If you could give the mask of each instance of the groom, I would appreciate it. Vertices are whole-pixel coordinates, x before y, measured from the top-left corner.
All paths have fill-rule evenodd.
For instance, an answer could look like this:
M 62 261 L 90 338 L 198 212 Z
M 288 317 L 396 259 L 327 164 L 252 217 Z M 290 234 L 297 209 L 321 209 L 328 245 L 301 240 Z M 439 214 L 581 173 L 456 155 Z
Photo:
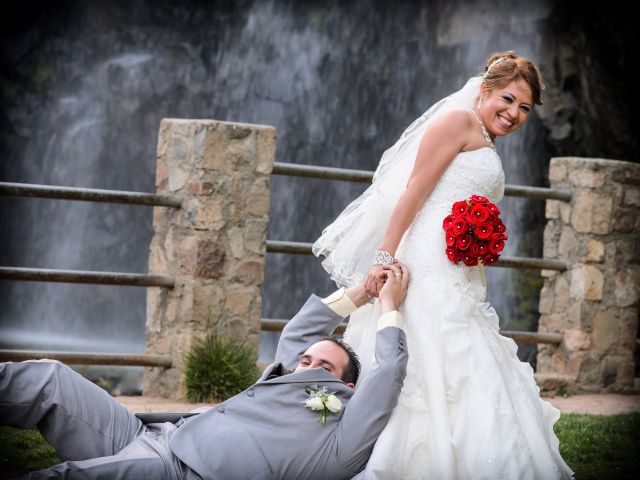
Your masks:
M 350 479 L 364 468 L 376 441 L 397 402 L 406 371 L 407 355 L 401 314 L 396 310 L 406 295 L 409 274 L 405 266 L 400 263 L 387 266 L 383 273 L 386 281 L 379 294 L 380 312 L 376 342 L 376 365 L 365 382 L 354 390 L 359 368 L 357 359 L 350 349 L 335 338 L 313 341 L 332 332 L 344 318 L 369 300 L 363 284 L 347 289 L 341 289 L 323 300 L 313 294 L 283 331 L 274 362 L 252 387 L 214 407 L 171 423 L 144 423 L 101 389 L 59 362 L 33 361 L 0 364 L 0 424 L 28 428 L 36 425 L 66 462 L 31 474 L 27 478 L 138 479 Z

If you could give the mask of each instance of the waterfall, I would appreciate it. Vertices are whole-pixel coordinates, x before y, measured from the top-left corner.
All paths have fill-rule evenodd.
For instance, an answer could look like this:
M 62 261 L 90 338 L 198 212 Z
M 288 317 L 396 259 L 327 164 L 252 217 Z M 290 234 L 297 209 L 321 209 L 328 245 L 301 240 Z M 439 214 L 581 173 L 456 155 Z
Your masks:
M 541 54 L 538 26 L 549 12 L 545 2 L 509 2 L 506 10 L 487 0 L 472 7 L 464 1 L 417 2 L 315 2 L 255 1 L 179 4 L 168 2 L 76 2 L 45 11 L 3 45 L 5 61 L 3 121 L 4 158 L 0 166 L 0 178 L 5 181 L 153 192 L 157 133 L 162 117 L 205 118 L 274 125 L 279 135 L 275 161 L 374 170 L 383 151 L 394 142 L 407 125 L 437 100 L 461 87 L 469 76 L 478 74 L 489 53 L 510 48 L 535 60 Z M 150 207 L 0 197 L 0 265 L 145 273 L 152 230 Z M 90 286 L 0 281 L 0 346 L 7 348 L 51 348 L 69 350 L 140 352 L 144 350 L 145 291 L 134 287 Z M 362 184 L 273 176 L 268 239 L 313 242 L 342 209 L 366 188 Z M 267 256 L 262 317 L 290 318 L 311 293 L 329 294 L 334 288 L 317 258 L 271 254 Z M 518 133 L 497 142 L 509 184 L 543 185 L 547 157 L 541 123 L 534 113 Z M 543 203 L 508 197 L 500 206 L 510 235 L 504 255 L 541 256 Z M 506 323 L 518 310 L 512 270 L 493 268 L 488 270 L 489 299 Z M 263 360 L 273 355 L 274 334 L 265 333 L 261 342 Z

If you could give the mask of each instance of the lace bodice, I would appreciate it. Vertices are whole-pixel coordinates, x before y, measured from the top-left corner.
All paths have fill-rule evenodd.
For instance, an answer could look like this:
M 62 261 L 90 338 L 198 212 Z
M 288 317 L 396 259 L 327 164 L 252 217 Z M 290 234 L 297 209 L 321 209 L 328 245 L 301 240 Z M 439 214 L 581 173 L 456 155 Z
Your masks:
M 412 224 L 405 234 L 395 255 L 407 264 L 414 278 L 430 274 L 450 279 L 454 288 L 459 292 L 469 294 L 479 299 L 484 299 L 486 295 L 486 283 L 482 266 L 468 268 L 462 263 L 455 265 L 448 260 L 445 254 L 446 244 L 442 224 L 443 219 L 450 213 L 454 202 L 466 199 L 473 195 L 485 196 L 496 205 L 504 196 L 505 177 L 500 158 L 495 150 L 489 147 L 483 147 L 475 150 L 460 152 L 453 160 L 436 185 L 417 214 Z
M 461 152 L 455 157 L 434 188 L 427 199 L 422 209 L 423 212 L 442 207 L 450 208 L 455 201 L 465 199 L 472 195 L 482 195 L 490 199 L 493 203 L 497 203 L 503 198 L 505 177 L 500 158 L 496 151 L 489 147 L 482 147 L 475 150 Z

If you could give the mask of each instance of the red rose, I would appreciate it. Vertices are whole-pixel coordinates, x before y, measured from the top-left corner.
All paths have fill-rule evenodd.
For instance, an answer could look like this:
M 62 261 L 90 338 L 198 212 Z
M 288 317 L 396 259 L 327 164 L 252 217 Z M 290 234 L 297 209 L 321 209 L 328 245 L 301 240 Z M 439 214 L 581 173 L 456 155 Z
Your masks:
M 445 217 L 445 219 L 443 221 L 443 227 L 445 230 L 449 230 L 451 227 L 456 217 L 456 216 L 452 214 Z
M 507 236 L 501 233 L 494 233 L 491 237 L 489 244 L 489 250 L 492 254 L 497 255 L 503 250 L 504 246 L 504 242 L 507 238 Z
M 453 215 L 460 216 L 464 216 L 469 210 L 469 206 L 467 202 L 465 201 L 458 201 L 453 204 L 452 213 Z
M 494 216 L 498 216 L 501 213 L 498 207 L 494 204 L 490 202 L 487 205 L 487 209 L 489 210 L 490 214 Z
M 474 233 L 477 238 L 481 240 L 489 240 L 494 232 L 494 228 L 492 224 L 488 222 L 484 222 L 475 226 Z
M 468 227 L 467 221 L 463 218 L 456 218 L 453 222 L 452 226 L 448 231 L 452 233 L 454 236 L 458 237 L 467 233 Z
M 497 261 L 499 257 L 490 253 L 487 253 L 486 255 L 482 257 L 482 261 L 483 265 L 487 266 L 491 265 Z
M 477 257 L 482 257 L 488 253 L 489 253 L 489 249 L 488 244 L 487 242 L 483 242 L 477 241 L 472 245 L 470 250 L 471 254 Z
M 484 265 L 491 265 L 497 261 L 507 239 L 506 233 L 506 227 L 500 218 L 500 209 L 485 196 L 473 195 L 466 200 L 457 201 L 453 203 L 451 212 L 443 221 L 443 226 L 447 248 L 445 250 L 447 257 L 455 264 L 462 262 L 469 267 L 476 266 L 480 261 Z
M 473 203 L 482 204 L 487 204 L 489 203 L 489 199 L 487 197 L 475 195 L 473 195 L 470 197 L 470 201 Z
M 458 252 L 454 249 L 454 248 L 450 247 L 445 250 L 446 254 L 450 261 L 457 263 L 460 259 Z
M 473 224 L 478 224 L 486 221 L 489 217 L 489 211 L 486 206 L 478 204 L 478 205 L 473 206 L 467 215 L 468 221 Z
M 473 240 L 471 236 L 472 235 L 466 234 L 457 238 L 456 245 L 457 249 L 462 251 L 466 250 L 472 245 L 473 241 Z
M 467 252 L 466 252 L 461 255 L 461 259 L 465 265 L 470 266 L 474 266 L 478 265 L 478 260 L 477 256 L 474 256 Z
M 448 247 L 452 247 L 455 245 L 456 241 L 456 237 L 451 233 L 447 231 L 446 234 L 446 243 Z

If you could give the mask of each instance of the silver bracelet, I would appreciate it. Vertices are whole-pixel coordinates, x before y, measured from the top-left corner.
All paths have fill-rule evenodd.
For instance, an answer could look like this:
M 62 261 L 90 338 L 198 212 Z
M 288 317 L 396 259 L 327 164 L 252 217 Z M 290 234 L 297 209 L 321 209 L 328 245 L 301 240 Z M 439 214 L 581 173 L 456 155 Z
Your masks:
M 390 264 L 392 264 L 394 260 L 392 255 L 389 252 L 381 250 L 377 250 L 374 255 L 373 260 L 373 265 Z

